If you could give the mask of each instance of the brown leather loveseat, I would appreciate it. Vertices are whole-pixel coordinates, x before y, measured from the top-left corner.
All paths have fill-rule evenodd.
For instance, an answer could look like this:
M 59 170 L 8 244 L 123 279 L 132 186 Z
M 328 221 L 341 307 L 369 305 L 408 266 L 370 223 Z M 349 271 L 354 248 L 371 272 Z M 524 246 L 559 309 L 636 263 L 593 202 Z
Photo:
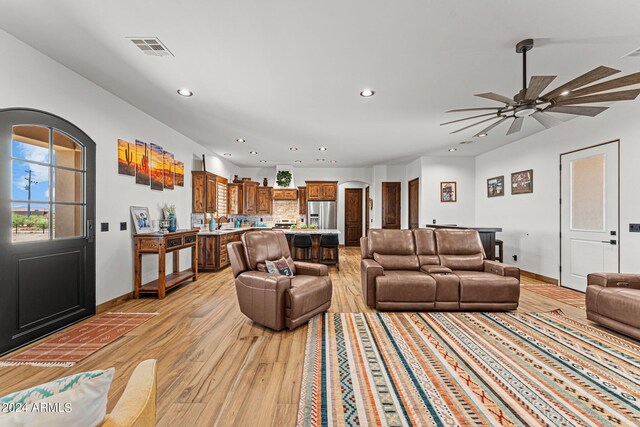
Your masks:
M 640 341 L 640 274 L 592 273 L 587 276 L 586 305 L 587 319 L 601 324 L 606 327 L 636 339 Z
M 361 277 L 364 300 L 368 306 L 380 310 L 475 310 L 498 311 L 516 310 L 518 304 L 520 292 L 519 268 L 484 259 L 484 252 L 479 235 L 476 230 L 442 229 L 435 230 L 426 228 L 410 230 L 370 229 L 368 237 L 361 238 Z
M 246 232 L 242 237 L 242 242 L 228 243 L 228 251 L 232 268 L 235 278 L 235 285 L 240 308 L 243 314 L 258 323 L 275 330 L 293 329 L 305 323 L 312 317 L 327 310 L 331 306 L 332 284 L 326 265 L 293 261 L 285 235 L 282 231 L 263 230 Z M 284 257 L 292 270 L 294 277 L 266 273 L 265 261 L 275 261 Z

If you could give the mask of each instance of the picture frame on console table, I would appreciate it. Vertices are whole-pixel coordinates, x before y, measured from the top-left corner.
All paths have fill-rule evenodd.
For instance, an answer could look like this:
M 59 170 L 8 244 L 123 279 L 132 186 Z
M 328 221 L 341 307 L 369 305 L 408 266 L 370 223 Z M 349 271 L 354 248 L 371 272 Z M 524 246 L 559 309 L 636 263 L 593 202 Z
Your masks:
M 511 174 L 511 194 L 522 194 L 533 193 L 533 169 L 526 170 L 517 172 Z
M 441 202 L 457 202 L 457 182 L 440 182 Z
M 499 176 L 487 179 L 487 196 L 488 198 L 504 196 L 504 175 Z
M 153 233 L 152 222 L 149 213 L 148 207 L 136 206 L 131 206 L 130 210 L 132 218 L 134 224 L 135 234 L 148 233 Z

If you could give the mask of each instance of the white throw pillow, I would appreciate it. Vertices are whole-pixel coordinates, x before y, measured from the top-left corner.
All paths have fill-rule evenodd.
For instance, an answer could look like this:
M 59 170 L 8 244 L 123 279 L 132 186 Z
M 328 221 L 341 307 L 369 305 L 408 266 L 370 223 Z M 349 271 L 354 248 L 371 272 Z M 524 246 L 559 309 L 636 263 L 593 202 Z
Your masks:
M 116 369 L 112 368 L 104 371 L 94 371 L 76 374 L 25 390 L 0 398 L 0 426 L 7 427 L 61 427 L 82 426 L 92 427 L 100 425 L 105 418 L 108 392 Z

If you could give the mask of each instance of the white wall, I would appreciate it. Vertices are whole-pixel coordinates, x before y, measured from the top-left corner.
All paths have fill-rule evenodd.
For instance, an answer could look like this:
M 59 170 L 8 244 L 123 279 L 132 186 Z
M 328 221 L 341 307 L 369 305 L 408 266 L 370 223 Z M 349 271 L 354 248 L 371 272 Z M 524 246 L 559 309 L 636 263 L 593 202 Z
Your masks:
M 97 223 L 110 222 L 110 232 L 96 232 L 96 269 L 97 289 L 96 298 L 98 304 L 132 291 L 133 283 L 133 271 L 131 226 L 129 207 L 133 205 L 149 206 L 152 218 L 156 219 L 160 216 L 159 205 L 165 202 L 176 205 L 179 226 L 189 226 L 191 207 L 191 172 L 193 163 L 199 165 L 202 154 L 211 152 L 77 74 L 0 30 L 0 58 L 10 59 L 11 65 L 0 67 L 0 80 L 3 86 L 0 108 L 23 107 L 43 110 L 65 118 L 86 132 L 96 143 L 96 163 Z M 152 191 L 148 186 L 136 185 L 134 177 L 117 175 L 117 142 L 119 138 L 132 142 L 136 139 L 161 145 L 166 150 L 175 154 L 175 158 L 185 162 L 185 186 L 174 190 Z M 233 165 L 212 155 L 208 163 L 215 172 L 228 174 Z M 157 264 L 146 256 L 143 262 L 145 282 L 158 276 L 155 272 Z M 119 231 L 119 222 L 127 222 L 129 230 Z M 183 265 L 186 265 L 187 252 L 183 251 Z M 168 266 L 171 260 L 168 256 Z
M 513 262 L 512 255 L 517 254 L 519 259 L 515 264 L 526 270 L 554 278 L 559 278 L 559 178 L 559 155 L 565 152 L 619 139 L 621 155 L 620 170 L 620 230 L 621 272 L 640 272 L 640 234 L 628 232 L 628 223 L 640 221 L 640 197 L 638 167 L 640 159 L 640 127 L 637 122 L 640 115 L 640 102 L 629 101 L 613 105 L 609 110 L 594 118 L 577 118 L 561 125 L 476 157 L 476 215 L 478 224 L 502 226 L 504 232 L 500 237 L 505 243 L 505 261 Z M 509 187 L 510 173 L 527 169 L 534 169 L 534 190 L 532 194 L 511 195 Z M 486 179 L 504 174 L 506 187 L 505 196 L 489 199 L 486 195 Z

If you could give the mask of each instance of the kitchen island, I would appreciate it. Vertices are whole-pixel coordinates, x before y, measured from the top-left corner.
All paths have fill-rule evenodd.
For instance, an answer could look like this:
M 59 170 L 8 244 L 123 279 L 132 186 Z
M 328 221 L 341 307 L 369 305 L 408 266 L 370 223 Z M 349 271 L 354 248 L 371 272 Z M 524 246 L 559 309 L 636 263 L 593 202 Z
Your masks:
M 330 263 L 336 261 L 336 255 L 333 251 L 325 250 L 323 260 L 320 256 L 320 240 L 322 235 L 329 234 L 338 235 L 342 233 L 337 229 L 301 229 L 297 228 L 295 229 L 286 229 L 282 230 L 286 235 L 292 257 L 296 259 L 293 246 L 293 237 L 297 234 L 310 234 L 312 241 L 312 245 L 310 258 L 307 262 L 322 263 L 322 261 L 327 261 Z

